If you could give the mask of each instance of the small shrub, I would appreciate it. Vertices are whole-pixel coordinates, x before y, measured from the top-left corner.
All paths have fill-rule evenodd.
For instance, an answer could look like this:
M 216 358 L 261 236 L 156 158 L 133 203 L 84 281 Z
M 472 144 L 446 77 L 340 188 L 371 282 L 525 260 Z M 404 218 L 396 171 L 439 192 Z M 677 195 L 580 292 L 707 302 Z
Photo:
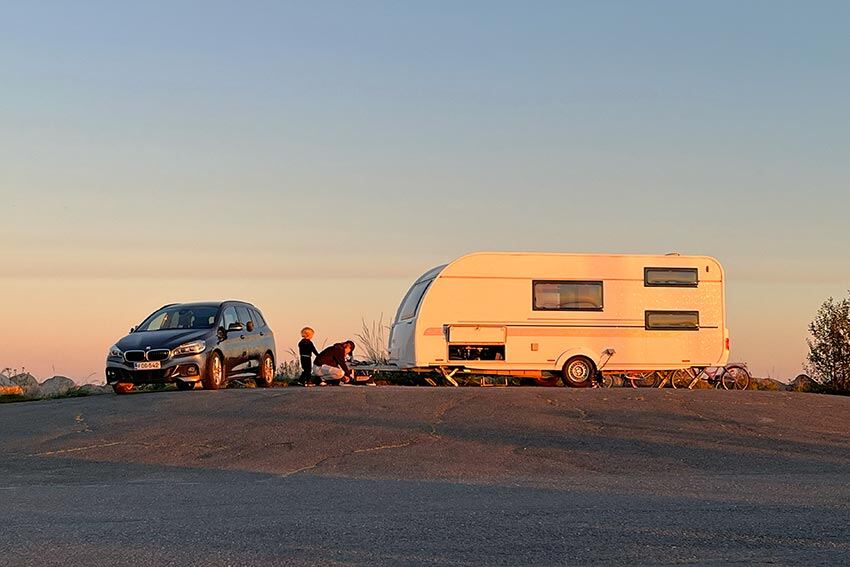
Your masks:
M 809 326 L 811 338 L 807 340 L 809 348 L 807 369 L 811 377 L 820 384 L 831 390 L 842 391 L 850 390 L 850 297 L 837 301 L 830 297 L 821 306 L 814 320 Z
M 389 327 L 383 322 L 383 314 L 381 314 L 378 320 L 373 320 L 370 325 L 362 318 L 361 332 L 355 334 L 355 338 L 359 341 L 358 346 L 365 357 L 363 360 L 369 363 L 379 365 L 386 365 L 389 361 L 388 343 L 387 334 Z

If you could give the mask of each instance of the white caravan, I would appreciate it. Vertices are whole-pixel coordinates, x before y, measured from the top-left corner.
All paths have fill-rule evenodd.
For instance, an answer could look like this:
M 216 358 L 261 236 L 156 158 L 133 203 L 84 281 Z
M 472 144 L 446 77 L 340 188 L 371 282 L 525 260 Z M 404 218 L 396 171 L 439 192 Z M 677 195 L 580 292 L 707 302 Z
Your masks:
M 598 255 L 482 252 L 470 254 L 427 272 L 414 283 L 400 305 L 390 335 L 390 362 L 401 369 L 451 372 L 459 368 L 479 373 L 544 378 L 559 374 L 569 385 L 586 386 L 598 372 L 628 374 L 726 365 L 729 354 L 729 336 L 726 328 L 723 268 L 716 259 L 704 256 L 660 255 Z

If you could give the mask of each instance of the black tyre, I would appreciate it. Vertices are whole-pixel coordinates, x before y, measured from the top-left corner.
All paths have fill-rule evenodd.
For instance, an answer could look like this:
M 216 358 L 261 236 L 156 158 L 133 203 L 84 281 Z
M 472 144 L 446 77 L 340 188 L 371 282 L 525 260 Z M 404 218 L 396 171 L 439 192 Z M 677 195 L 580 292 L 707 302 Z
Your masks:
M 750 380 L 750 375 L 746 368 L 739 366 L 730 366 L 725 369 L 722 378 L 722 384 L 724 389 L 729 390 L 747 390 Z
M 258 377 L 256 379 L 256 385 L 262 388 L 266 388 L 271 386 L 274 380 L 275 372 L 275 366 L 273 357 L 267 352 L 263 357 L 259 371 Z
M 575 387 L 590 387 L 596 375 L 596 368 L 592 361 L 585 357 L 581 356 L 570 358 L 564 365 L 562 379 L 566 386 Z
M 208 359 L 203 380 L 203 388 L 209 390 L 216 390 L 224 387 L 226 383 L 225 376 L 225 369 L 222 355 L 215 351 Z
M 187 391 L 192 390 L 196 387 L 194 382 L 185 382 L 181 380 L 177 380 L 176 383 L 177 389 L 181 391 Z

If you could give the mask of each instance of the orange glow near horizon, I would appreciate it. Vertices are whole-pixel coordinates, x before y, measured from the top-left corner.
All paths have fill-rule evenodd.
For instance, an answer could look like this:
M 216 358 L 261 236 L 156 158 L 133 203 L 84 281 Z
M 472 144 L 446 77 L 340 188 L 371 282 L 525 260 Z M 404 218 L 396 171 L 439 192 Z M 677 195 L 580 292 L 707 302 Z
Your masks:
M 309 325 L 315 328 L 317 345 L 353 337 L 360 329 L 362 320 L 369 322 L 383 316 L 385 323 L 389 324 L 401 299 L 417 274 L 410 277 L 285 279 L 262 278 L 257 280 L 218 278 L 208 279 L 70 278 L 62 279 L 0 278 L 0 295 L 5 324 L 0 329 L 0 366 L 16 368 L 25 367 L 41 380 L 56 374 L 68 376 L 79 382 L 103 382 L 103 359 L 109 346 L 156 308 L 169 302 L 233 298 L 250 301 L 262 309 L 274 331 L 280 360 L 290 359 L 289 349 L 296 347 L 301 327 Z M 789 380 L 801 371 L 806 351 L 806 326 L 827 291 L 801 285 L 781 284 L 731 283 L 727 290 L 727 311 L 732 340 L 732 361 L 746 360 L 757 375 Z M 809 301 L 777 308 L 790 293 Z

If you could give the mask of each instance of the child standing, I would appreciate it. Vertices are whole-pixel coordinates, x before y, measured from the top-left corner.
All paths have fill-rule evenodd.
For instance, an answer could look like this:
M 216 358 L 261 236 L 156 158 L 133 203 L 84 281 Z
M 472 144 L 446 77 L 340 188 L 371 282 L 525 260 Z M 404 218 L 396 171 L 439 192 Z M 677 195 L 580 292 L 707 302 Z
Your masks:
M 306 327 L 301 330 L 302 339 L 298 344 L 302 373 L 300 378 L 303 385 L 313 384 L 312 371 L 312 355 L 319 355 L 318 351 L 312 341 L 314 335 L 314 331 L 311 327 Z

